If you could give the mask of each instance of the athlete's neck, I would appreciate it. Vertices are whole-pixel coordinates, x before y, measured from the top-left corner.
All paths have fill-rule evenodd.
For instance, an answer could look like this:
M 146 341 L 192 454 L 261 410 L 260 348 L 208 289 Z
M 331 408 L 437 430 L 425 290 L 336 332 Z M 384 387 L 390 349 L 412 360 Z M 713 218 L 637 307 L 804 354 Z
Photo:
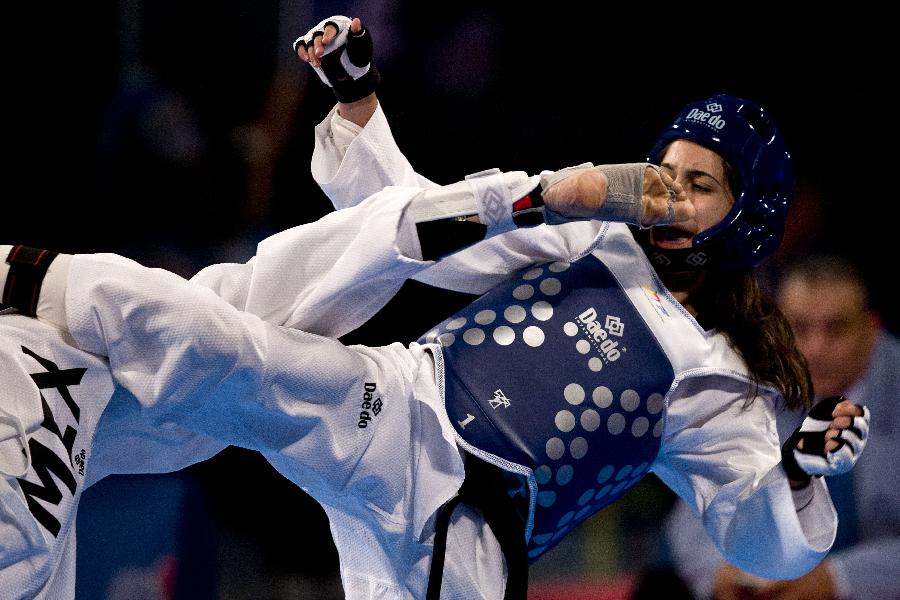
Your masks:
M 695 271 L 677 272 L 657 271 L 657 272 L 665 286 L 675 299 L 684 306 L 692 316 L 697 316 L 697 312 L 692 299 L 695 294 L 698 293 L 706 279 L 706 272 Z

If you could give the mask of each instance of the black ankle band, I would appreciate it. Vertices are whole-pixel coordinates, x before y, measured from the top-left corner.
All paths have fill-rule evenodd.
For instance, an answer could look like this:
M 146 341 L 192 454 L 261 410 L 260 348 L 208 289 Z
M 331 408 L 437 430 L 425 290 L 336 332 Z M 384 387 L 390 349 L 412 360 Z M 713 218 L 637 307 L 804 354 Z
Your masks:
M 10 266 L 3 292 L 2 299 L 2 304 L 14 307 L 21 313 L 32 317 L 36 316 L 37 305 L 43 280 L 50 265 L 59 253 L 46 250 L 37 249 L 21 245 L 16 245 L 5 259 Z

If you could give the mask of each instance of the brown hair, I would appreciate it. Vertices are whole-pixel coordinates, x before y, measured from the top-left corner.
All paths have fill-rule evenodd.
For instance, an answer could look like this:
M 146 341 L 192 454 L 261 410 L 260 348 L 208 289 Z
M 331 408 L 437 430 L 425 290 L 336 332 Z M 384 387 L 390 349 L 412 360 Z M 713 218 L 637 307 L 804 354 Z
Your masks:
M 773 299 L 763 292 L 752 270 L 748 269 L 707 271 L 699 289 L 690 295 L 690 300 L 697 313 L 697 319 L 705 329 L 715 329 L 727 335 L 731 345 L 743 358 L 753 379 L 750 399 L 756 396 L 756 387 L 763 383 L 773 386 L 780 392 L 788 409 L 810 408 L 812 400 L 812 383 L 805 358 L 795 344 L 792 330 L 783 312 L 778 308 Z M 732 197 L 736 199 L 741 189 L 740 175 L 730 162 L 714 150 L 720 159 Z M 659 154 L 664 158 L 668 145 Z
M 791 328 L 785 316 L 772 299 L 762 291 L 751 269 L 708 272 L 700 292 L 692 298 L 699 320 L 704 328 L 714 328 L 726 334 L 733 348 L 740 353 L 747 364 L 755 385 L 767 383 L 775 387 L 781 394 L 788 409 L 809 408 L 811 404 L 812 386 L 805 359 L 795 344 Z

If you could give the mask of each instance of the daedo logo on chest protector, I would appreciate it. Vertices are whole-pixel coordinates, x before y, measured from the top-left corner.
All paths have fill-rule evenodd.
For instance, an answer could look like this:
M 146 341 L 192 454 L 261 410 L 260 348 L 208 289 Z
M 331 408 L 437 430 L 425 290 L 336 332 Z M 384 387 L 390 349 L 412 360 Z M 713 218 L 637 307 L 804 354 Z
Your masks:
M 31 456 L 31 464 L 26 476 L 18 479 L 29 509 L 37 521 L 56 538 L 61 528 L 60 520 L 51 512 L 53 507 L 58 507 L 64 497 L 56 481 L 60 480 L 74 497 L 77 487 L 76 474 L 84 476 L 86 453 L 83 449 L 73 456 L 74 446 L 78 430 L 66 421 L 73 421 L 76 427 L 80 420 L 80 408 L 73 398 L 69 388 L 79 385 L 87 368 L 60 369 L 56 363 L 35 353 L 23 345 L 22 351 L 39 363 L 44 370 L 30 375 L 39 390 L 43 414 L 42 426 L 27 440 Z M 54 402 L 52 409 L 44 394 L 44 390 L 58 395 L 63 402 Z M 39 480 L 40 484 L 27 480 L 28 475 Z M 59 410 L 64 406 L 69 410 Z
M 596 308 L 590 307 L 578 316 L 579 321 L 598 351 L 602 353 L 608 362 L 613 362 L 619 359 L 621 354 L 618 341 L 612 340 L 610 336 L 622 337 L 624 330 L 624 324 L 618 316 L 607 315 L 603 326 L 598 322 Z

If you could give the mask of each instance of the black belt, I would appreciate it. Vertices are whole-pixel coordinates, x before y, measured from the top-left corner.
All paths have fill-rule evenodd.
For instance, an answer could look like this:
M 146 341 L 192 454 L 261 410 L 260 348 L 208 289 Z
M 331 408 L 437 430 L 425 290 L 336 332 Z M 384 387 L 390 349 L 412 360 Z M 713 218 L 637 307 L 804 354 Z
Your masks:
M 504 600 L 523 600 L 527 599 L 528 573 L 527 546 L 525 539 L 525 524 L 508 492 L 502 470 L 472 455 L 466 454 L 465 479 L 457 495 L 439 510 L 436 518 L 433 554 L 426 596 L 426 600 L 439 600 L 445 558 L 447 537 L 451 516 L 458 505 L 463 504 L 478 509 L 500 544 L 507 567 L 507 578 Z

